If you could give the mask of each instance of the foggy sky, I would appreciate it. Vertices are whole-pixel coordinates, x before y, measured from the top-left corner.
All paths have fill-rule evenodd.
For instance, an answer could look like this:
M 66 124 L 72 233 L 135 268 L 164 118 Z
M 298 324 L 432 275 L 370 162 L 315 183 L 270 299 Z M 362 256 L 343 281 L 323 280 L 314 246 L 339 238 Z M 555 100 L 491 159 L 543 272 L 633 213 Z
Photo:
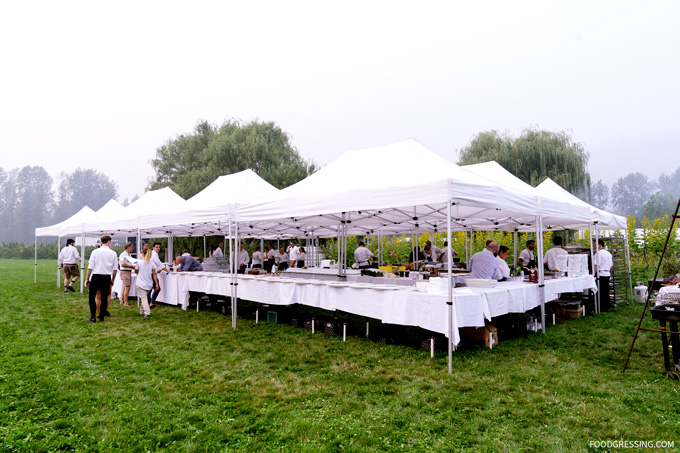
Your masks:
M 3 169 L 41 164 L 54 178 L 77 167 L 98 169 L 118 182 L 120 199 L 143 193 L 157 148 L 180 133 L 189 133 L 200 119 L 220 124 L 226 119 L 274 121 L 288 132 L 302 156 L 326 165 L 346 150 L 381 145 L 412 137 L 455 163 L 456 150 L 466 145 L 477 132 L 492 129 L 518 134 L 529 125 L 555 131 L 567 130 L 590 151 L 590 175 L 609 184 L 631 172 L 642 171 L 655 178 L 680 166 L 669 157 L 677 155 L 679 40 L 675 30 L 680 4 L 672 1 L 472 2 L 217 2 L 44 2 L 5 2 L 0 8 L 0 78 L 0 141 Z M 427 172 L 427 161 L 415 164 Z

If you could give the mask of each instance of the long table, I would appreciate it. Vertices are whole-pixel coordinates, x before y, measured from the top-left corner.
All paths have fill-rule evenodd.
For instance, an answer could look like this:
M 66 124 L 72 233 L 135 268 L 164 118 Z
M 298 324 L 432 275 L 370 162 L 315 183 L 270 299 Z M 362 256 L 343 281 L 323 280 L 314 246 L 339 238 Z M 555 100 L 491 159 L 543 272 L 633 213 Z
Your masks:
M 331 311 L 337 310 L 379 320 L 385 323 L 419 327 L 448 336 L 447 294 L 422 292 L 411 286 L 383 285 L 263 276 L 238 275 L 238 298 L 270 305 L 284 305 L 299 304 Z M 487 320 L 510 313 L 523 313 L 540 305 L 538 285 L 521 282 L 499 282 L 495 288 L 457 288 L 453 289 L 454 303 L 454 343 L 458 342 L 458 327 L 483 327 Z M 187 308 L 190 291 L 226 296 L 231 294 L 231 274 L 204 272 L 183 272 L 164 275 L 165 283 L 161 296 L 166 296 L 162 301 Z M 596 289 L 595 279 L 591 275 L 574 278 L 567 277 L 545 281 L 545 302 L 556 300 L 561 293 L 579 292 L 588 289 Z M 177 300 L 168 301 L 169 291 L 164 294 L 166 287 L 176 287 Z

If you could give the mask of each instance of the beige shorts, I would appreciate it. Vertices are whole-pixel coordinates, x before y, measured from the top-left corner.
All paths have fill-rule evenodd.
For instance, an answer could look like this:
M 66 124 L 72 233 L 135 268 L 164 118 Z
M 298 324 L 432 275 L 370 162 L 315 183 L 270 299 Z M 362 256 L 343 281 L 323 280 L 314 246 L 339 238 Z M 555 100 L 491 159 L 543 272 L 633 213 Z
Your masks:
M 65 279 L 69 280 L 73 277 L 80 277 L 80 273 L 78 264 L 63 264 L 63 268 Z
M 132 272 L 130 271 L 121 271 L 120 274 L 122 282 L 124 287 L 130 287 L 132 278 L 131 277 Z

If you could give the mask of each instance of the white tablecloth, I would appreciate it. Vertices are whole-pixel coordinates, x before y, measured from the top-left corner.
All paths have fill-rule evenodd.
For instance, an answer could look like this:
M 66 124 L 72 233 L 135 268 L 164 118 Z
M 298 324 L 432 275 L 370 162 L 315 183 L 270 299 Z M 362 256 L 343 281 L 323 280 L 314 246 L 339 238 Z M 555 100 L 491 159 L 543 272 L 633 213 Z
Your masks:
M 176 275 L 172 275 L 162 272 L 159 276 L 159 282 L 161 289 L 161 291 L 156 300 L 160 302 L 172 305 L 178 305 L 181 298 L 179 291 L 178 282 Z M 120 298 L 123 288 L 123 284 L 120 276 L 120 272 L 118 272 L 112 289 L 112 299 Z M 137 295 L 136 281 L 137 277 L 136 273 L 133 270 L 132 275 L 132 280 L 129 297 L 136 297 Z
M 333 286 L 339 283 L 306 279 L 292 279 L 270 276 L 238 275 L 238 298 L 273 305 L 301 304 L 331 311 L 337 310 L 380 320 L 385 323 L 419 327 L 447 335 L 448 318 L 446 301 L 447 295 L 420 292 L 411 287 L 391 285 L 387 286 L 369 285 L 349 282 L 344 286 Z M 494 288 L 455 288 L 453 292 L 455 312 L 454 327 L 454 341 L 458 342 L 457 327 L 483 327 L 486 320 L 510 313 L 523 313 L 540 305 L 538 285 L 521 282 L 501 282 Z M 188 304 L 188 292 L 193 291 L 226 296 L 231 294 L 231 275 L 226 273 L 190 272 L 167 274 L 161 295 L 165 295 L 167 301 L 171 291 L 165 292 L 167 287 L 176 288 L 176 300 L 168 302 L 186 308 Z M 574 278 L 567 277 L 545 281 L 545 294 L 546 302 L 557 299 L 561 293 L 576 292 L 596 288 L 594 278 L 589 276 Z

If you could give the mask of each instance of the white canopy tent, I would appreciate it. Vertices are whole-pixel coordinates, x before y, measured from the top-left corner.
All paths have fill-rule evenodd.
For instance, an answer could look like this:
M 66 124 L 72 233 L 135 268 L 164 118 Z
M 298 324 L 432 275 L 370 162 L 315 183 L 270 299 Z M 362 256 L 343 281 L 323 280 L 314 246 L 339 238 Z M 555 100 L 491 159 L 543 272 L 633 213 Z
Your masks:
M 456 165 L 433 153 L 415 140 L 411 139 L 389 145 L 349 151 L 327 166 L 300 182 L 271 195 L 245 203 L 237 204 L 235 215 L 235 229 L 261 222 L 278 222 L 281 227 L 293 227 L 302 232 L 339 232 L 339 240 L 350 234 L 366 234 L 367 230 L 384 230 L 408 228 L 425 231 L 447 230 L 447 240 L 451 244 L 451 231 L 475 228 L 479 229 L 515 219 L 536 218 L 539 229 L 542 206 L 540 193 L 521 187 L 513 187 L 511 181 L 504 185 Z M 587 209 L 554 200 L 554 206 L 580 219 L 588 220 L 589 215 Z M 449 270 L 449 346 L 457 341 L 455 313 L 452 309 L 451 274 Z M 340 245 L 340 255 L 346 246 Z M 421 165 L 426 171 L 418 170 Z
M 536 187 L 542 193 L 586 207 L 590 210 L 590 218 L 588 223 L 574 221 L 567 227 L 571 229 L 583 229 L 587 228 L 592 236 L 593 229 L 595 232 L 595 242 L 599 237 L 599 232 L 603 230 L 620 230 L 624 232 L 625 242 L 626 258 L 628 262 L 628 270 L 630 294 L 633 292 L 630 262 L 630 252 L 628 246 L 628 227 L 626 218 L 622 216 L 616 215 L 595 207 L 576 197 L 551 179 L 548 178 Z M 598 292 L 597 299 L 597 310 L 599 313 L 600 307 L 600 292 Z M 591 255 L 594 275 L 594 260 L 592 250 Z
M 58 238 L 57 245 L 58 254 L 60 250 L 60 243 L 61 237 L 83 235 L 83 226 L 85 222 L 90 220 L 94 217 L 95 213 L 90 207 L 86 206 L 69 218 L 57 224 L 51 226 L 38 228 L 35 229 L 34 274 L 34 283 L 37 282 L 37 237 L 55 236 Z M 81 272 L 84 265 L 84 239 L 81 243 L 81 248 L 80 252 L 81 258 Z M 60 275 L 61 270 L 57 268 L 57 287 L 60 287 L 61 281 Z M 81 293 L 83 290 L 83 282 L 81 278 Z

